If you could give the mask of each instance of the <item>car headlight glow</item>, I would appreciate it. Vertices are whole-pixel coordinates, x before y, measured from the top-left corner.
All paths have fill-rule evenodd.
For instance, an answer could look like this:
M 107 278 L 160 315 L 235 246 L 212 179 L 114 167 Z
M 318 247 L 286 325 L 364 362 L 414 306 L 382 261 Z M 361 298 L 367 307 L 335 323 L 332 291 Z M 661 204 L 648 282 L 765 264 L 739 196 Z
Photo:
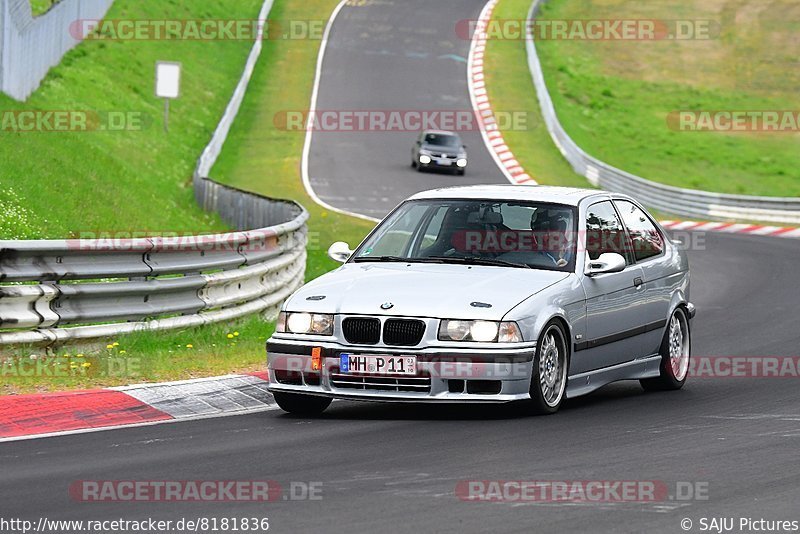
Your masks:
M 294 313 L 280 312 L 276 328 L 276 332 L 287 332 L 299 334 L 332 335 L 334 322 L 333 315 L 301 312 Z
M 461 158 L 457 160 L 457 166 L 461 168 L 463 168 L 467 166 L 467 159 L 465 158 Z
M 444 341 L 502 342 L 506 343 L 523 341 L 519 326 L 514 322 L 499 322 L 479 320 L 475 321 L 465 320 L 441 320 L 437 339 Z
M 432 161 L 430 156 L 422 154 L 422 155 L 419 156 L 419 162 L 423 164 L 428 164 Z

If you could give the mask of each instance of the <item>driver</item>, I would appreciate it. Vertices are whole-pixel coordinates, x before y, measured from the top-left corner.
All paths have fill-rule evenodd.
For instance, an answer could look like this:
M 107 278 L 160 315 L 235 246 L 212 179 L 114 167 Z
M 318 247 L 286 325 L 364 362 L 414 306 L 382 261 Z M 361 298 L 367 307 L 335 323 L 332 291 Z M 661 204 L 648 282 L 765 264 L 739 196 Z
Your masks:
M 572 242 L 570 232 L 572 215 L 569 210 L 557 209 L 543 207 L 534 211 L 531 217 L 531 228 L 537 241 L 540 245 L 542 252 L 552 259 L 557 266 L 562 267 L 568 264 L 571 259 Z

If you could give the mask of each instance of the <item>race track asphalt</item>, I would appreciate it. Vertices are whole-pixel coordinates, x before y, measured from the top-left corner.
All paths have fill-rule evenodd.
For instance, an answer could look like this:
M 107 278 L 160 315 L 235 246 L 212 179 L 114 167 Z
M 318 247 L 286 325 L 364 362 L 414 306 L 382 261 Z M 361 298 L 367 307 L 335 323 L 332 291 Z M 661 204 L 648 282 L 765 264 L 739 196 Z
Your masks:
M 467 85 L 467 58 L 471 42 L 457 28 L 458 20 L 476 20 L 485 2 L 481 0 L 370 0 L 361 5 L 346 6 L 339 14 L 332 28 L 320 78 L 317 111 L 421 112 L 468 111 L 472 110 Z M 480 131 L 473 129 L 459 133 L 468 148 L 469 166 L 464 177 L 444 172 L 418 172 L 411 168 L 411 150 L 419 131 L 317 131 L 313 132 L 309 160 L 309 181 L 315 193 L 325 202 L 337 208 L 381 218 L 400 201 L 417 192 L 443 186 L 494 183 L 508 183 L 483 143 Z
M 435 406 L 334 403 L 320 419 L 291 417 L 278 411 L 234 417 L 0 444 L 0 517 L 36 519 L 170 519 L 206 517 L 269 517 L 272 532 L 682 532 L 681 519 L 691 519 L 697 533 L 701 517 L 799 520 L 800 397 L 797 378 L 781 378 L 691 378 L 683 391 L 645 394 L 636 382 L 613 384 L 583 398 L 567 401 L 560 414 L 547 417 L 527 417 L 506 406 Z M 391 2 L 365 1 L 369 7 L 345 9 L 333 32 L 334 41 L 321 94 L 324 106 L 373 107 L 466 106 L 464 63 L 406 58 L 406 52 L 451 53 L 440 44 L 450 42 L 463 57 L 468 46 L 443 33 L 445 19 L 476 17 L 482 1 Z M 693 323 L 693 356 L 797 356 L 800 247 L 797 240 L 703 233 L 690 249 L 694 301 L 699 311 Z M 461 178 L 413 173 L 407 163 L 412 135 L 320 134 L 314 138 L 311 167 L 321 196 L 341 208 L 369 207 L 369 214 L 379 215 L 414 190 Z M 323 483 L 322 500 L 265 503 L 78 503 L 69 498 L 68 487 L 76 480 L 267 480 Z M 707 500 L 575 504 L 463 502 L 456 495 L 456 485 L 465 480 L 597 480 L 664 481 L 674 494 L 679 481 L 707 488 Z M 499 183 L 503 181 L 477 136 L 468 140 L 477 167 L 466 180 Z M 364 84 L 346 92 L 347 82 Z

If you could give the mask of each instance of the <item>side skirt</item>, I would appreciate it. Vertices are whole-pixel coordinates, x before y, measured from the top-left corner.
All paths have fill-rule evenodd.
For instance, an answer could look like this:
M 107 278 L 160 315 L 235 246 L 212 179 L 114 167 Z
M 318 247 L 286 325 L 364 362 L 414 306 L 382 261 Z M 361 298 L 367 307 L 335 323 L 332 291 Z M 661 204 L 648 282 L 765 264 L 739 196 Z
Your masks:
M 566 393 L 566 398 L 572 398 L 587 394 L 603 386 L 616 381 L 650 378 L 660 376 L 661 355 L 656 354 L 643 358 L 609 367 L 568 377 L 568 385 Z

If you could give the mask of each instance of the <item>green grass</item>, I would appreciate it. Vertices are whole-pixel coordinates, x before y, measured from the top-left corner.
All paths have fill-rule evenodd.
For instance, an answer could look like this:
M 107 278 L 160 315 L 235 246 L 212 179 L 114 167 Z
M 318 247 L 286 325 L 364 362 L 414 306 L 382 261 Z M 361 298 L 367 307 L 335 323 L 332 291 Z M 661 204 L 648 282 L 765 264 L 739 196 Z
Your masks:
M 263 371 L 265 366 L 265 342 L 275 326 L 266 323 L 258 316 L 252 316 L 228 323 L 161 333 L 139 333 L 108 340 L 88 346 L 64 348 L 49 353 L 33 347 L 5 350 L 0 355 L 0 395 L 113 386 L 136 383 L 171 381 L 217 375 L 232 372 L 248 372 Z
M 46 12 L 54 5 L 61 0 L 30 0 L 30 4 L 32 9 L 33 17 L 38 16 Z
M 136 41 L 88 40 L 65 55 L 61 64 L 51 70 L 39 89 L 23 104 L 0 94 L 0 110 L 7 112 L 27 110 L 69 110 L 97 112 L 116 111 L 135 114 L 143 120 L 144 127 L 122 131 L 54 132 L 0 132 L 0 200 L 16 197 L 15 203 L 27 211 L 27 225 L 18 225 L 0 213 L 1 238 L 60 238 L 98 231 L 189 232 L 225 230 L 218 217 L 205 213 L 194 203 L 191 180 L 195 162 L 214 129 L 235 86 L 252 43 L 247 41 Z M 215 19 L 256 17 L 261 0 L 224 0 L 212 2 L 116 0 L 108 15 L 108 19 Z M 163 102 L 154 96 L 154 73 L 156 60 L 174 60 L 183 63 L 182 96 L 171 103 L 170 134 L 162 130 Z
M 528 119 L 525 128 L 503 129 L 503 136 L 516 158 L 527 172 L 540 184 L 566 186 L 589 187 L 588 181 L 575 173 L 554 145 L 544 123 L 528 69 L 524 40 L 488 40 L 486 49 L 484 67 L 487 91 L 493 109 L 497 112 L 525 112 Z M 501 20 L 512 19 L 519 20 L 524 18 L 531 0 L 502 0 L 494 10 L 493 19 Z
M 800 44 L 795 37 L 800 5 L 783 3 L 773 10 L 754 0 L 730 2 L 698 0 L 670 0 L 662 2 L 583 0 L 550 0 L 541 14 L 546 19 L 706 19 L 720 22 L 721 37 L 710 40 L 638 42 L 634 41 L 590 41 L 544 40 L 537 43 L 548 86 L 562 124 L 578 145 L 594 156 L 620 168 L 652 180 L 683 187 L 730 193 L 777 196 L 800 196 L 800 134 L 733 133 L 676 131 L 667 126 L 667 114 L 676 110 L 796 110 Z M 524 63 L 524 42 L 496 47 L 502 64 Z M 523 18 L 530 2 L 526 0 L 502 0 L 503 18 Z
M 98 132 L 0 133 L 0 239 L 62 238 L 88 232 L 140 231 L 145 232 L 208 232 L 228 230 L 217 217 L 202 212 L 195 203 L 190 182 L 195 162 L 211 135 L 237 82 L 252 43 L 248 41 L 223 42 L 141 41 L 136 42 L 86 41 L 66 55 L 63 62 L 51 71 L 38 91 L 22 104 L 0 94 L 0 110 L 115 110 L 141 112 L 150 123 L 143 131 Z M 101 341 L 97 345 L 62 349 L 48 355 L 51 359 L 83 353 L 87 371 L 75 376 L 2 377 L 2 394 L 118 385 L 127 383 L 172 380 L 264 369 L 264 342 L 275 327 L 257 315 L 232 323 L 161 333 L 144 333 Z M 258 14 L 262 0 L 225 0 L 217 2 L 116 0 L 108 19 L 198 19 L 253 18 Z M 155 60 L 172 60 L 183 62 L 182 96 L 171 105 L 170 134 L 164 134 L 161 121 L 162 103 L 153 96 L 153 76 Z M 310 90 L 317 43 L 302 43 L 302 50 L 293 53 L 297 69 L 306 69 L 305 76 L 296 73 L 297 83 L 309 86 L 298 90 Z M 12 350 L 0 349 L 0 362 L 47 355 L 41 348 Z M 287 160 L 300 154 L 296 144 L 279 144 L 274 147 L 261 147 Z M 294 8 L 299 19 L 312 19 L 321 16 L 313 4 Z M 277 183 L 300 181 L 295 168 L 271 175 Z M 110 374 L 104 362 L 110 357 L 126 372 Z M 276 94 L 286 89 L 263 76 L 259 82 L 271 85 Z M 262 187 L 260 191 L 279 198 L 284 191 Z M 320 272 L 323 260 L 317 253 L 313 272 Z M 274 60 L 265 53 L 259 65 Z M 241 334 L 228 341 L 227 334 L 236 331 Z M 225 148 L 236 147 L 233 140 Z
M 309 109 L 317 56 L 320 40 L 266 40 L 262 53 L 240 112 L 218 162 L 211 173 L 216 180 L 241 188 L 266 195 L 297 200 L 310 211 L 307 278 L 312 279 L 338 266 L 325 255 L 329 245 L 336 240 L 348 241 L 352 245 L 357 244 L 374 225 L 370 222 L 338 214 L 321 208 L 306 193 L 301 181 L 300 166 L 305 132 L 281 130 L 274 125 L 274 116 L 281 111 Z M 270 17 L 280 20 L 306 20 L 310 18 L 328 18 L 338 0 L 307 0 L 303 2 L 276 1 Z

